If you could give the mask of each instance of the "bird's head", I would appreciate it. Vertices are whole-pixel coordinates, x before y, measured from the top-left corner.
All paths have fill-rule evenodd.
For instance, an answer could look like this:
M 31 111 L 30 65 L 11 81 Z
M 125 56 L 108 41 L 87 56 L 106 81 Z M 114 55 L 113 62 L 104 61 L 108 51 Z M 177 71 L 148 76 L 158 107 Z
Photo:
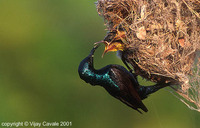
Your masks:
M 97 44 L 91 51 L 89 55 L 84 59 L 83 59 L 79 65 L 78 71 L 80 78 L 87 82 L 87 83 L 91 83 L 93 85 L 92 79 L 93 80 L 92 76 L 94 76 L 94 72 L 95 70 L 93 66 L 93 59 L 95 50 L 99 47 L 98 46 Z

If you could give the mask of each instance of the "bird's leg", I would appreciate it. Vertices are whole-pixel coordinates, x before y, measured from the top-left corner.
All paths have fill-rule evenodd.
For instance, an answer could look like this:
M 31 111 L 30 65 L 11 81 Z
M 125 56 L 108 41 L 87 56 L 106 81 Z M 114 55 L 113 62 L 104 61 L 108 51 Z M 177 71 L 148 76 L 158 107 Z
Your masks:
M 129 66 L 125 60 L 125 59 L 122 55 L 122 58 L 121 58 L 123 62 L 131 73 L 134 71 L 129 67 Z
M 172 84 L 169 82 L 170 83 L 166 83 L 162 82 L 164 83 L 157 83 L 156 85 L 148 86 L 141 86 L 139 87 L 138 92 L 140 96 L 140 97 L 142 100 L 148 97 L 148 95 L 153 93 L 159 90 L 160 89 L 168 86 Z
M 134 72 L 133 74 L 133 71 L 129 66 L 127 62 L 126 62 L 124 57 L 122 56 L 121 58 L 123 63 L 125 64 L 129 71 L 134 77 L 137 81 L 137 76 Z

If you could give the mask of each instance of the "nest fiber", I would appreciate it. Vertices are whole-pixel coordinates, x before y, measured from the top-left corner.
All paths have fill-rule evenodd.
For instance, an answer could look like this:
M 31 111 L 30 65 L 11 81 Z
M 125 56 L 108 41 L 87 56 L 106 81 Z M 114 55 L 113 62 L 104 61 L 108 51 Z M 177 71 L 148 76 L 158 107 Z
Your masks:
M 125 33 L 124 42 L 126 48 L 134 53 L 131 57 L 135 62 L 135 66 L 140 69 L 134 69 L 138 75 L 155 82 L 163 81 L 172 82 L 177 86 L 171 86 L 179 95 L 183 97 L 182 101 L 191 108 L 200 111 L 200 88 L 199 78 L 200 74 L 199 68 L 200 58 L 199 60 L 200 40 L 200 0 L 97 0 L 97 10 L 99 15 L 103 17 L 108 30 L 110 31 L 122 29 Z M 193 103 L 195 107 L 193 107 L 186 102 Z

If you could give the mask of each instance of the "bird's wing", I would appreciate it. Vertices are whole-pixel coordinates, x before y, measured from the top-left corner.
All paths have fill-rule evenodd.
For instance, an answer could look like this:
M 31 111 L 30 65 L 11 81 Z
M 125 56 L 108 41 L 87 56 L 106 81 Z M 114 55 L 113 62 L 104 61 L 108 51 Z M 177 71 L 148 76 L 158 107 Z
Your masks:
M 136 108 L 141 108 L 142 110 L 146 112 L 148 111 L 145 105 L 143 104 L 141 99 L 136 89 L 136 88 L 138 84 L 138 83 L 135 82 L 137 81 L 131 80 L 135 78 L 131 75 L 130 74 L 126 69 L 122 69 L 118 67 L 114 67 L 116 68 L 112 68 L 111 74 L 112 73 L 114 74 L 110 76 L 113 76 L 113 80 L 114 78 L 116 82 L 117 82 L 120 89 L 120 94 L 118 95 L 118 99 L 122 100 L 121 101 L 134 109 L 139 110 Z

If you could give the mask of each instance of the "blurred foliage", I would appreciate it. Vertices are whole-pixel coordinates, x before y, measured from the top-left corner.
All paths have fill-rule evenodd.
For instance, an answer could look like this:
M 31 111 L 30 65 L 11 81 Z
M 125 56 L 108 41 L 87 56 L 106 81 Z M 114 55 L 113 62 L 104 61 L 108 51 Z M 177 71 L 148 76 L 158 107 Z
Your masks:
M 79 63 L 83 58 L 87 56 L 94 43 L 103 39 L 106 33 L 102 18 L 97 15 L 94 0 L 83 0 L 79 1 L 67 0 L 0 0 L 0 89 L 0 122 L 5 121 L 72 121 L 73 127 L 82 128 L 114 128 L 128 127 L 168 128 L 197 128 L 200 124 L 200 113 L 189 110 L 186 106 L 173 96 L 164 88 L 143 101 L 150 111 L 148 113 L 140 114 L 120 102 L 109 95 L 103 88 L 96 86 L 91 86 L 80 79 L 77 71 Z M 100 47 L 95 54 L 95 67 L 100 68 L 112 63 L 124 65 L 115 55 L 115 53 L 109 53 L 102 58 L 100 58 L 104 47 Z M 147 85 L 148 82 L 141 80 L 141 83 Z

